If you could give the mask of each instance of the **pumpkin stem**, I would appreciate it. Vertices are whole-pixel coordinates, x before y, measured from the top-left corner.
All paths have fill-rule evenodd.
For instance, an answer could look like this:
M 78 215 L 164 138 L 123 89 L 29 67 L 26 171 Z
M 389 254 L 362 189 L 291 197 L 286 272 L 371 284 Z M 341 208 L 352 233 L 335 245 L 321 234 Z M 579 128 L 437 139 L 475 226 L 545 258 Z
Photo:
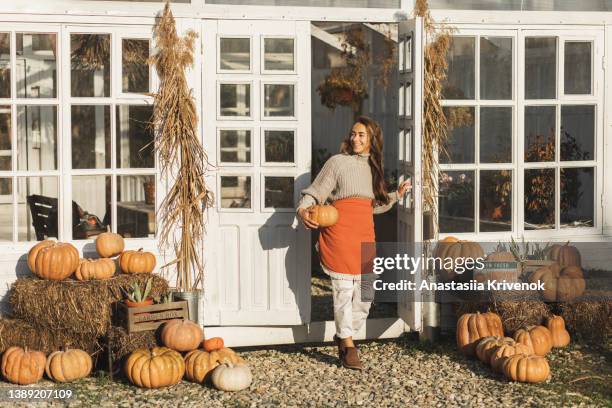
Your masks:
M 143 248 L 139 248 L 138 251 L 138 252 L 142 252 L 143 250 Z

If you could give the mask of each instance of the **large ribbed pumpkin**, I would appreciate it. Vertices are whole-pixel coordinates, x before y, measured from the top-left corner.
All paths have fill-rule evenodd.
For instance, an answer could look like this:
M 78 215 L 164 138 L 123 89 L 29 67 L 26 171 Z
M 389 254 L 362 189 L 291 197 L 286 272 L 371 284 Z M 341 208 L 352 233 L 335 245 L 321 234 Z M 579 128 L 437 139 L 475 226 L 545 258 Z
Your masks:
M 156 257 L 150 252 L 143 252 L 142 248 L 136 251 L 129 250 L 122 253 L 119 258 L 120 268 L 125 273 L 151 273 L 155 267 L 156 263 Z
M 504 344 L 498 347 L 495 351 L 490 358 L 490 364 L 493 370 L 497 372 L 502 372 L 504 362 L 507 358 L 516 354 L 533 355 L 533 350 L 530 346 L 520 343 L 514 342 L 512 343 Z
M 181 355 L 176 351 L 163 347 L 156 347 L 150 350 L 144 349 L 139 349 L 133 352 L 128 358 L 125 365 L 125 373 L 131 383 L 144 388 L 156 388 L 174 385 L 178 383 L 184 375 L 185 369 L 184 361 Z
M 513 337 L 518 343 L 521 343 L 531 347 L 536 355 L 543 356 L 552 350 L 552 340 L 550 331 L 545 326 L 527 326 L 516 331 Z
M 35 272 L 36 264 L 36 258 L 41 249 L 45 248 L 52 245 L 58 241 L 52 240 L 43 240 L 35 245 L 30 249 L 28 253 L 27 264 L 29 268 L 32 272 Z
M 512 338 L 506 337 L 488 336 L 481 339 L 478 343 L 476 347 L 476 355 L 479 360 L 487 364 L 490 364 L 491 357 L 500 346 L 508 344 L 514 346 L 515 342 Z
M 453 260 L 453 266 L 456 259 L 460 258 L 470 258 L 475 259 L 480 258 L 484 258 L 484 251 L 480 245 L 475 242 L 458 240 L 460 241 L 443 241 L 439 242 L 434 251 L 434 257 L 439 258 L 442 265 L 444 265 L 448 259 Z M 443 267 L 439 269 L 439 274 L 443 281 L 450 281 L 456 278 L 458 275 L 453 268 L 447 268 Z M 468 272 L 465 272 L 460 275 L 464 275 Z
M 550 373 L 549 365 L 545 357 L 533 355 L 529 356 L 522 354 L 516 354 L 504 360 L 503 367 L 504 375 L 510 380 L 515 381 L 533 383 L 537 383 L 545 381 L 548 377 Z
M 99 259 L 81 259 L 78 267 L 75 273 L 75 278 L 82 281 L 87 280 L 102 280 L 111 278 L 115 274 L 116 265 L 114 261 L 108 258 L 101 258 Z
M 569 242 L 564 245 L 556 244 L 551 246 L 548 255 L 551 260 L 555 261 L 562 267 L 568 266 L 572 266 L 581 267 L 581 256 L 579 251 L 575 246 L 570 246 Z
M 47 245 L 39 248 L 35 257 L 34 267 L 33 272 L 39 277 L 43 279 L 54 280 L 62 280 L 67 278 L 73 274 L 78 267 L 80 258 L 78 251 L 72 244 L 58 242 L 54 242 L 50 245 Z
M 221 349 L 209 352 L 199 349 L 189 352 L 185 357 L 185 375 L 188 380 L 193 382 L 204 383 L 212 371 L 223 362 L 230 362 L 234 364 L 245 363 L 234 351 L 229 348 L 223 348 Z
M 95 242 L 96 248 L 97 253 L 104 258 L 108 258 L 116 256 L 122 253 L 125 247 L 125 242 L 123 237 L 119 234 L 114 233 L 110 232 L 105 232 L 98 235 Z
M 567 346 L 570 342 L 570 334 L 566 329 L 564 319 L 560 316 L 554 315 L 548 319 L 546 326 L 550 332 L 553 347 L 563 347 Z
M 203 329 L 200 325 L 188 320 L 180 320 L 176 319 L 165 323 L 161 333 L 161 338 L 164 345 L 172 349 L 183 352 L 197 349 L 204 337 Z
M 542 282 L 545 288 L 541 292 L 543 297 L 546 301 L 555 302 L 564 302 L 572 300 L 582 295 L 585 291 L 586 285 L 581 268 L 573 266 L 562 267 L 557 263 L 537 269 L 529 276 L 529 281 L 533 283 Z
M 12 383 L 22 385 L 34 384 L 40 380 L 44 374 L 46 359 L 45 354 L 39 351 L 30 351 L 26 348 L 25 350 L 20 347 L 13 346 L 6 349 L 2 356 L 1 367 L 2 374 L 6 380 Z
M 88 376 L 91 372 L 93 365 L 90 355 L 84 351 L 79 349 L 68 349 L 64 351 L 55 351 L 48 356 L 46 363 L 45 372 L 49 378 L 57 382 L 68 382 Z
M 456 338 L 458 347 L 461 352 L 470 357 L 475 356 L 475 351 L 478 341 L 484 337 L 491 336 L 504 337 L 502 323 L 500 317 L 496 314 L 491 312 L 481 313 L 477 312 L 473 314 L 468 313 L 461 316 L 458 320 Z
M 319 227 L 328 227 L 334 225 L 337 221 L 339 217 L 338 211 L 334 206 L 330 205 L 314 205 L 308 209 L 308 218 L 313 221 L 319 224 Z

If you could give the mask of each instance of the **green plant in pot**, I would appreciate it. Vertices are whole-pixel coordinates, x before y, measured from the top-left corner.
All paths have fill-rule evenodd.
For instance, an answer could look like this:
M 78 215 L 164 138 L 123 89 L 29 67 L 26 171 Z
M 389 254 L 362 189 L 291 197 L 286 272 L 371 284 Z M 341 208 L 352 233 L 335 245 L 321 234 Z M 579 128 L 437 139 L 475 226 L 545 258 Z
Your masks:
M 149 278 L 146 282 L 144 288 L 141 289 L 140 285 L 137 283 L 132 283 L 130 289 L 126 291 L 124 288 L 121 288 L 124 293 L 125 297 L 124 302 L 128 307 L 136 307 L 147 306 L 153 304 L 153 298 L 149 296 L 152 288 L 152 278 Z

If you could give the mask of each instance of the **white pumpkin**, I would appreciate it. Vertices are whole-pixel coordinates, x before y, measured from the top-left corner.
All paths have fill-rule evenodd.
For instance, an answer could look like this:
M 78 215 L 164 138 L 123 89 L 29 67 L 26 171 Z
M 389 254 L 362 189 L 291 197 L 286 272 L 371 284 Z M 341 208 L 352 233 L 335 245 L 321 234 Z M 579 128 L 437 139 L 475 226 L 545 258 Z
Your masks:
M 226 361 L 213 370 L 211 379 L 214 386 L 218 389 L 224 391 L 239 391 L 248 388 L 252 382 L 253 377 L 249 366 L 245 364 L 237 364 L 235 365 L 228 361 Z

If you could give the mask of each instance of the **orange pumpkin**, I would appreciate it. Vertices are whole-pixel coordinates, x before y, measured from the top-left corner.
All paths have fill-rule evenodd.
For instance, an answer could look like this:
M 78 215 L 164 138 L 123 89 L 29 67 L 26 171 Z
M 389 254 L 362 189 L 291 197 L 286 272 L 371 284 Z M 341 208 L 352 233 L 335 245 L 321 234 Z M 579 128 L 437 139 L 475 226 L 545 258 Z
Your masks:
M 334 225 L 338 220 L 339 215 L 337 210 L 334 206 L 330 205 L 313 205 L 308 210 L 308 218 L 315 222 L 319 224 L 319 227 L 328 227 Z
M 560 316 L 554 315 L 547 320 L 547 327 L 551 334 L 552 344 L 553 347 L 563 347 L 567 346 L 570 342 L 570 337 L 569 333 L 566 329 L 564 319 Z
M 491 357 L 499 347 L 506 344 L 513 345 L 516 343 L 512 338 L 504 337 L 489 336 L 481 339 L 478 343 L 476 347 L 476 355 L 479 360 L 487 364 L 490 364 Z
M 164 324 L 161 335 L 162 342 L 167 347 L 181 352 L 190 351 L 198 348 L 204 337 L 203 329 L 200 325 L 188 320 L 181 320 L 175 319 Z
M 62 280 L 67 278 L 73 274 L 78 267 L 80 258 L 78 251 L 74 246 L 68 243 L 54 242 L 52 244 L 39 248 L 35 258 L 35 265 L 33 272 L 39 277 L 43 279 L 54 280 Z
M 454 265 L 456 259 L 461 258 L 470 258 L 475 259 L 480 258 L 484 258 L 484 252 L 482 248 L 478 243 L 469 241 L 449 241 L 441 241 L 436 247 L 434 251 L 434 257 L 439 258 L 443 266 L 439 271 L 440 276 L 443 281 L 451 281 L 457 277 L 458 275 L 453 268 L 445 268 L 448 259 L 453 260 L 452 264 Z M 460 275 L 464 275 L 469 272 L 465 272 Z
M 92 359 L 89 354 L 82 350 L 78 349 L 68 349 L 64 351 L 56 351 L 50 354 L 46 362 L 45 372 L 49 378 L 57 382 L 68 382 L 88 376 L 91 372 L 93 365 Z
M 52 245 L 58 241 L 52 240 L 43 240 L 35 245 L 30 249 L 28 253 L 27 264 L 29 268 L 32 272 L 35 272 L 36 264 L 36 258 L 41 249 L 45 248 Z
M 550 259 L 557 262 L 561 267 L 572 266 L 581 267 L 581 257 L 580 253 L 576 247 L 570 246 L 569 242 L 564 245 L 555 244 L 551 246 L 548 254 Z
M 216 367 L 223 363 L 228 362 L 235 364 L 245 363 L 231 348 L 224 348 L 210 352 L 204 351 L 199 349 L 189 352 L 185 357 L 185 376 L 190 381 L 201 383 L 205 381 Z
M 104 258 L 108 258 L 116 256 L 122 253 L 125 247 L 125 242 L 123 238 L 120 234 L 113 233 L 109 231 L 98 235 L 95 242 L 97 252 L 100 256 Z
M 102 258 L 98 259 L 81 259 L 76 271 L 75 274 L 76 279 L 81 281 L 88 280 L 102 280 L 111 278 L 114 275 L 116 267 L 115 263 L 112 259 L 106 258 Z
M 181 379 L 185 372 L 185 364 L 181 355 L 176 351 L 163 347 L 156 347 L 150 350 L 146 349 L 139 349 L 133 352 L 128 358 L 125 365 L 125 372 L 130 382 L 138 386 L 146 388 L 157 388 L 177 384 Z
M 529 277 L 530 282 L 535 283 L 542 281 L 545 289 L 541 291 L 543 297 L 546 301 L 555 302 L 563 302 L 572 300 L 582 295 L 586 286 L 582 270 L 578 267 L 574 266 L 560 267 L 557 263 L 537 269 Z
M 527 326 L 527 327 L 517 330 L 513 337 L 518 343 L 521 343 L 531 347 L 536 355 L 543 356 L 552 350 L 552 340 L 550 331 L 545 326 Z
M 509 380 L 522 382 L 537 383 L 545 381 L 548 377 L 550 373 L 550 368 L 546 358 L 533 355 L 529 356 L 522 354 L 516 354 L 504 360 L 503 371 L 505 375 Z
M 521 343 L 513 342 L 514 343 L 509 343 L 499 346 L 491 356 L 490 360 L 490 364 L 492 368 L 495 372 L 502 372 L 504 363 L 507 358 L 516 354 L 533 355 L 533 349 L 529 346 Z
M 476 352 L 476 346 L 479 340 L 488 336 L 504 337 L 502 324 L 500 316 L 492 312 L 482 313 L 477 312 L 473 314 L 463 314 L 458 320 L 456 338 L 459 350 L 469 357 L 475 356 Z
M 142 248 L 136 251 L 129 250 L 122 253 L 119 258 L 120 269 L 125 273 L 150 273 L 154 270 L 156 263 L 156 257 L 150 252 L 143 252 Z
M 208 351 L 212 351 L 222 349 L 224 346 L 224 342 L 222 338 L 220 337 L 214 337 L 209 339 L 205 339 L 202 343 L 204 350 Z
M 30 351 L 14 346 L 7 348 L 2 356 L 1 367 L 2 374 L 6 380 L 14 384 L 25 385 L 36 383 L 42 378 L 45 368 L 46 359 L 45 354 L 39 351 Z

